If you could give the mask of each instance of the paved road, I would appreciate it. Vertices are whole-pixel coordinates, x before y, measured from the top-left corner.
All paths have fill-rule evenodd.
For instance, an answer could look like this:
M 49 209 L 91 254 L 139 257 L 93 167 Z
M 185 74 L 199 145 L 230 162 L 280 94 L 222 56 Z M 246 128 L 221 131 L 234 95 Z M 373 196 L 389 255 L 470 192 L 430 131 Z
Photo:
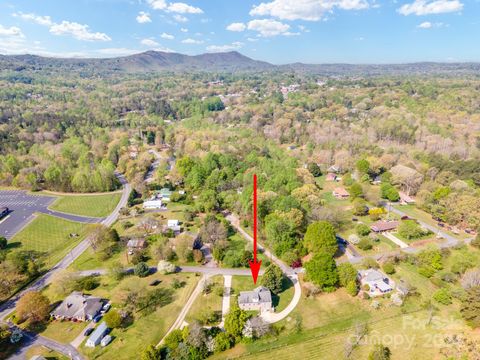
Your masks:
M 75 360 L 84 360 L 83 356 L 71 345 L 61 344 L 46 338 L 33 333 L 32 332 L 22 331 L 23 335 L 22 342 L 22 346 L 18 348 L 16 352 L 9 357 L 10 360 L 27 360 L 27 353 L 30 348 L 36 346 L 43 346 L 63 354 L 69 358 Z
M 458 245 L 459 241 L 453 236 L 440 229 L 441 228 L 426 223 L 417 219 L 416 219 L 418 223 L 427 229 L 447 240 L 438 245 L 442 248 L 454 247 L 454 246 Z M 390 204 L 387 204 L 386 209 L 401 216 L 409 216 L 409 215 L 397 208 L 396 208 Z
M 35 217 L 34 213 L 42 213 L 73 221 L 84 223 L 100 223 L 103 219 L 99 218 L 80 216 L 51 210 L 48 208 L 57 198 L 53 196 L 47 196 L 39 194 L 31 194 L 26 191 L 20 190 L 2 190 L 0 193 L 0 207 L 7 206 L 10 210 L 8 216 L 0 221 L 0 236 L 4 236 L 8 239 L 10 239 L 32 221 Z
M 180 313 L 175 321 L 161 340 L 157 346 L 161 346 L 165 339 L 173 330 L 182 328 L 185 320 L 185 318 L 194 302 L 198 295 L 202 292 L 203 286 L 205 282 L 210 276 L 205 274 L 200 280 L 189 298 L 182 309 Z
M 52 282 L 54 275 L 70 266 L 82 253 L 88 249 L 89 245 L 89 238 L 87 237 L 81 242 L 68 254 L 58 263 L 44 275 L 27 288 L 14 296 L 0 306 L 0 322 L 5 320 L 14 310 L 17 302 L 26 292 L 34 290 L 40 290 Z M 122 174 L 116 173 L 117 178 L 119 179 L 123 186 L 122 196 L 114 211 L 106 218 L 102 222 L 103 225 L 110 226 L 117 220 L 121 208 L 126 206 L 131 187 Z M 45 345 L 39 342 L 44 341 L 42 337 L 37 337 L 39 340 L 34 341 L 35 344 Z M 48 340 L 48 341 L 60 348 L 64 345 Z M 68 356 L 69 352 L 60 351 Z M 72 348 L 68 344 L 65 349 Z M 58 350 L 52 347 L 54 350 Z

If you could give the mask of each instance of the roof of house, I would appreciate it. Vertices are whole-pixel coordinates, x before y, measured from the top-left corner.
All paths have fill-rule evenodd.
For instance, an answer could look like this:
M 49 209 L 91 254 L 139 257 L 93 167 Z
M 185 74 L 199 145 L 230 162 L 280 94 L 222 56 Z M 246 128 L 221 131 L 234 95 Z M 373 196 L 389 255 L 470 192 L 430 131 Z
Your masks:
M 159 192 L 162 196 L 170 196 L 172 195 L 172 191 L 170 189 L 166 188 L 162 188 Z
M 335 173 L 328 173 L 326 176 L 326 180 L 328 181 L 335 180 L 337 176 Z
M 103 321 L 94 331 L 91 335 L 88 340 L 90 342 L 97 343 L 105 334 L 108 329 L 107 325 L 105 321 Z
M 380 220 L 372 224 L 371 225 L 371 229 L 374 231 L 379 232 L 392 230 L 396 229 L 398 225 L 398 221 L 388 221 Z
M 271 303 L 272 301 L 271 294 L 270 290 L 262 286 L 261 286 L 259 287 L 258 287 L 252 291 L 244 291 L 240 292 L 238 299 L 238 303 L 240 304 Z
M 405 193 L 403 192 L 399 192 L 399 194 L 401 201 L 408 203 L 412 203 L 416 201 L 411 197 Z
M 31 357 L 30 360 L 46 360 L 46 358 L 40 355 L 35 355 Z
M 361 277 L 362 280 L 369 282 L 375 281 L 382 280 L 386 277 L 383 273 L 375 269 L 368 269 L 366 270 L 360 270 L 359 273 Z
M 147 242 L 143 239 L 130 239 L 127 244 L 127 247 L 132 248 L 141 248 L 145 247 L 146 243 Z
M 65 299 L 52 313 L 52 315 L 57 316 L 68 318 L 81 318 L 92 317 L 96 315 L 101 309 L 103 307 L 103 303 L 101 299 L 83 294 L 80 292 L 75 291 L 65 298 Z
M 338 187 L 333 190 L 334 195 L 335 194 L 341 196 L 348 196 L 350 195 L 348 191 L 344 188 L 342 187 Z

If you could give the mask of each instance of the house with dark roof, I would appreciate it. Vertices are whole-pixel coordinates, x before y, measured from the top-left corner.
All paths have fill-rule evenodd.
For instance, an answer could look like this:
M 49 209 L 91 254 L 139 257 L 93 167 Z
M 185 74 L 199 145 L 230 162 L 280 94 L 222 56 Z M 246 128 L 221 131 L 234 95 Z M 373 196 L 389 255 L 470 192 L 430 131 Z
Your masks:
M 65 299 L 51 314 L 55 319 L 75 321 L 91 321 L 98 314 L 99 314 L 103 306 L 103 300 L 99 298 L 85 295 L 80 292 L 75 291 L 65 298 Z
M 238 304 L 240 309 L 244 310 L 255 311 L 260 311 L 260 313 L 267 312 L 273 312 L 274 310 L 272 303 L 272 299 L 270 290 L 265 287 L 261 286 L 251 291 L 243 291 L 239 293 L 238 300 Z
M 380 220 L 370 225 L 371 230 L 377 233 L 391 231 L 395 230 L 398 226 L 399 222 L 397 221 L 390 221 Z
M 146 248 L 147 247 L 147 243 L 145 239 L 131 239 L 127 242 L 127 246 L 129 253 L 129 254 L 133 254 L 135 252 L 140 251 Z

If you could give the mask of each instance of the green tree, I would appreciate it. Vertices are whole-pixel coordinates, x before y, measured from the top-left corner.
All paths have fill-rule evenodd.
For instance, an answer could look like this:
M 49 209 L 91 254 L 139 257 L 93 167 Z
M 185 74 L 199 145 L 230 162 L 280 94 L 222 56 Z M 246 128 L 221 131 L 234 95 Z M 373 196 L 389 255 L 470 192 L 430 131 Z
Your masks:
M 226 333 L 222 332 L 220 332 L 215 338 L 214 351 L 215 353 L 219 353 L 225 351 L 229 349 L 233 346 L 234 342 L 234 340 L 231 336 Z
M 450 305 L 452 302 L 452 297 L 449 291 L 445 288 L 442 288 L 438 290 L 432 296 L 434 300 L 444 305 Z
M 148 265 L 144 262 L 139 262 L 134 268 L 134 274 L 139 277 L 145 277 L 149 275 L 150 271 L 150 269 Z
M 330 292 L 334 291 L 338 283 L 339 279 L 338 272 L 335 261 L 331 255 L 324 252 L 320 252 L 315 254 L 311 260 L 305 264 L 305 267 L 308 278 L 310 280 L 324 291 L 326 292 Z
M 390 275 L 395 273 L 395 267 L 393 263 L 394 262 L 388 261 L 383 264 L 382 268 L 385 273 Z
M 261 279 L 261 285 L 269 289 L 272 293 L 277 294 L 281 292 L 282 290 L 283 274 L 281 269 L 275 264 L 271 264 L 266 268 L 263 276 Z
M 370 170 L 370 164 L 366 159 L 362 159 L 358 161 L 357 160 L 356 166 L 357 170 L 363 175 L 364 174 L 368 174 Z
M 416 239 L 420 238 L 422 236 L 426 233 L 415 220 L 406 220 L 402 221 L 398 227 L 398 233 L 403 237 L 409 240 Z
M 368 357 L 368 360 L 389 360 L 391 356 L 391 352 L 390 349 L 382 344 L 376 344 L 374 348 L 370 353 Z
M 141 360 L 160 360 L 162 359 L 161 352 L 161 348 L 157 348 L 153 345 L 149 345 L 148 347 L 144 349 L 141 355 Z
M 480 229 L 478 229 L 478 232 L 475 238 L 471 241 L 471 245 L 477 248 L 480 248 Z
M 312 162 L 307 165 L 307 168 L 311 174 L 315 177 L 318 177 L 322 175 L 322 172 L 320 168 L 317 163 Z
M 3 250 L 7 248 L 8 242 L 6 238 L 1 236 L 0 237 L 0 250 Z
M 390 184 L 389 183 L 385 183 L 381 185 L 381 197 L 390 201 L 395 202 L 399 200 L 400 198 L 399 192 Z
M 115 309 L 113 309 L 106 313 L 103 318 L 106 323 L 108 327 L 113 329 L 115 328 L 119 328 L 122 326 L 123 320 L 121 314 Z
M 37 291 L 30 291 L 23 295 L 19 300 L 16 305 L 16 313 L 17 317 L 22 321 L 29 321 L 30 324 L 34 324 L 43 322 L 47 320 L 49 316 L 50 307 L 50 303 L 48 298 Z
M 357 216 L 364 216 L 368 214 L 369 209 L 365 200 L 358 198 L 353 201 L 353 214 Z
M 361 185 L 359 183 L 355 182 L 349 187 L 349 192 L 352 199 L 355 199 L 363 196 L 363 189 Z
M 332 257 L 334 256 L 338 249 L 338 245 L 336 237 L 336 233 L 334 228 L 329 222 L 325 221 L 321 221 L 319 222 L 315 222 L 309 225 L 305 234 L 304 239 L 304 246 L 311 252 L 316 253 L 322 251 L 328 254 Z
M 242 310 L 237 306 L 234 306 L 225 317 L 225 322 L 224 327 L 226 332 L 236 338 L 241 338 L 243 329 L 247 320 L 248 320 L 248 316 L 246 312 Z
M 340 286 L 345 287 L 351 282 L 356 282 L 357 276 L 357 271 L 354 266 L 350 263 L 346 262 L 339 265 L 338 266 L 338 270 L 339 282 Z
M 366 236 L 370 234 L 371 232 L 371 230 L 369 226 L 365 224 L 361 223 L 356 226 L 356 233 L 360 236 Z
M 480 328 L 480 286 L 476 286 L 466 290 L 466 295 L 462 298 L 461 312 L 462 316 L 470 327 L 475 328 Z

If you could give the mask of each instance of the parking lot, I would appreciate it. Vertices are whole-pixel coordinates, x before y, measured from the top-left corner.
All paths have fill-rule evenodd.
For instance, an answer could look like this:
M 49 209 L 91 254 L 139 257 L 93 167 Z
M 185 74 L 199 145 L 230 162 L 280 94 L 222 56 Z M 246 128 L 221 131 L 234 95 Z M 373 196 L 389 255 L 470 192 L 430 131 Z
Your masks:
M 63 219 L 85 223 L 97 223 L 102 219 L 79 216 L 49 210 L 48 208 L 56 199 L 56 197 L 30 194 L 25 191 L 15 190 L 2 190 L 0 193 L 0 207 L 8 207 L 10 211 L 7 216 L 0 220 L 0 235 L 10 239 L 27 225 L 34 217 L 34 213 L 42 213 L 63 218 Z

